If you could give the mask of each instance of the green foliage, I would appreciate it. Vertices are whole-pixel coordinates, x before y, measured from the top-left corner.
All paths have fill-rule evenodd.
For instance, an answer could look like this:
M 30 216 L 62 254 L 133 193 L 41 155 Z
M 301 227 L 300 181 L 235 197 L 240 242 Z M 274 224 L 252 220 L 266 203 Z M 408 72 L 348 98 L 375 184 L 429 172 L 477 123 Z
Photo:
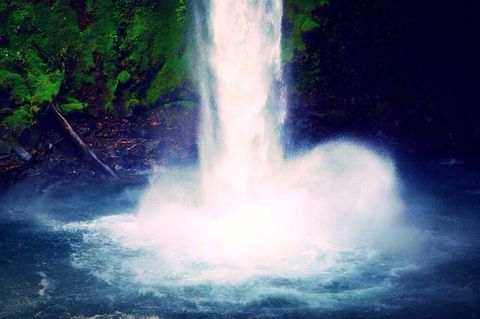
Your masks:
M 124 84 L 130 80 L 131 76 L 129 72 L 124 70 L 120 72 L 117 77 L 117 82 L 123 84 Z
M 11 0 L 3 2 L 0 8 L 0 16 L 4 22 L 0 28 L 0 36 L 3 46 L 0 50 L 0 89 L 5 94 L 9 95 L 8 108 L 12 110 L 11 114 L 2 119 L 2 125 L 13 128 L 31 125 L 35 119 L 35 114 L 40 108 L 42 104 L 50 103 L 58 94 L 64 78 L 63 65 L 67 46 L 72 39 L 67 36 L 75 27 L 75 22 L 71 22 L 74 15 L 69 8 L 68 3 L 61 1 L 40 2 L 20 1 Z
M 58 70 L 47 74 L 43 73 L 39 74 L 28 74 L 28 79 L 32 88 L 34 93 L 31 99 L 31 102 L 40 104 L 52 102 L 55 97 L 59 91 L 61 84 L 63 80 L 63 73 Z
M 68 97 L 66 101 L 66 103 L 61 104 L 59 107 L 62 112 L 67 113 L 74 111 L 78 111 L 82 110 L 88 106 L 86 104 L 81 102 L 75 98 L 71 97 Z
M 29 105 L 25 105 L 15 110 L 13 114 L 6 117 L 2 120 L 2 124 L 6 126 L 14 129 L 23 126 L 28 126 L 32 124 L 34 120 L 34 117 L 32 113 L 31 107 Z
M 129 100 L 124 104 L 125 110 L 127 113 L 131 111 L 132 109 L 141 104 L 139 100 L 134 98 Z
M 154 37 L 152 43 L 152 56 L 156 61 L 163 62 L 163 65 L 152 81 L 150 86 L 145 95 L 142 102 L 147 103 L 152 103 L 169 92 L 181 85 L 188 75 L 188 68 L 191 55 L 191 46 L 188 46 L 186 35 L 188 26 L 187 22 L 191 19 L 178 19 L 177 14 L 179 9 L 187 17 L 191 14 L 186 8 L 184 1 L 178 0 L 174 1 L 166 1 L 161 3 L 159 8 L 160 18 L 152 27 L 155 33 L 163 31 L 163 37 Z
M 187 12 L 187 7 L 184 0 L 180 0 L 175 11 L 177 20 L 178 22 L 182 22 L 185 20 Z
M 148 46 L 149 40 L 151 38 L 149 34 L 148 26 L 151 22 L 149 17 L 141 13 L 141 10 L 137 10 L 133 17 L 132 22 L 127 26 L 125 40 L 121 43 L 120 48 L 126 55 L 127 64 L 131 65 L 135 65 L 138 69 L 143 70 L 147 69 L 150 64 L 150 58 Z
M 31 112 L 22 105 L 40 105 L 51 102 L 55 97 L 60 101 L 67 101 L 67 96 L 77 96 L 79 100 L 62 104 L 65 111 L 85 109 L 87 106 L 114 112 L 119 105 L 126 105 L 130 108 L 140 103 L 147 104 L 152 103 L 179 87 L 188 77 L 188 62 L 191 54 L 187 41 L 188 27 L 191 20 L 190 2 L 183 0 L 87 0 L 85 8 L 74 7 L 70 1 L 56 0 L 38 1 L 9 0 L 0 2 L 0 91 L 11 97 L 7 105 L 1 105 L 20 112 L 11 121 L 22 118 L 26 122 L 27 116 L 19 116 Z M 78 25 L 80 17 L 85 17 L 82 28 Z M 119 90 L 119 84 L 124 84 Z
M 0 70 L 0 90 L 8 93 L 16 100 L 21 101 L 25 101 L 30 96 L 30 91 L 24 79 L 20 74 L 16 73 L 6 70 Z
M 326 0 L 285 0 L 285 14 L 291 26 L 290 32 L 284 38 L 282 42 L 282 56 L 284 60 L 288 61 L 292 60 L 295 51 L 304 52 L 305 50 L 305 44 L 302 39 L 302 32 L 306 32 L 318 27 L 319 27 L 317 19 L 314 15 L 314 9 L 327 5 L 330 1 Z

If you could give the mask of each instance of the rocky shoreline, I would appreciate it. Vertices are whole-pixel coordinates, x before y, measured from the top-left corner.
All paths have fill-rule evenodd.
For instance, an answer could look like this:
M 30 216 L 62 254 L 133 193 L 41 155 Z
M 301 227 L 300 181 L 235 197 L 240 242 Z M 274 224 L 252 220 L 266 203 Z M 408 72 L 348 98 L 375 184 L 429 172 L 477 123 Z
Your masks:
M 194 163 L 198 160 L 197 139 L 197 130 L 199 119 L 199 106 L 186 107 L 182 104 L 170 103 L 165 105 L 137 107 L 132 113 L 125 116 L 117 116 L 106 113 L 100 114 L 90 114 L 86 112 L 71 112 L 65 116 L 80 138 L 94 151 L 98 158 L 111 168 L 119 178 L 115 180 L 85 154 L 50 116 L 32 126 L 20 128 L 14 131 L 0 128 L 0 188 L 17 183 L 24 179 L 37 180 L 46 185 L 52 185 L 59 182 L 66 184 L 87 185 L 92 183 L 141 184 L 146 183 L 155 166 L 171 166 Z M 380 147 L 384 146 L 388 153 L 397 157 L 403 157 L 445 166 L 453 166 L 460 162 L 475 167 L 479 165 L 476 157 L 464 158 L 447 150 L 425 156 L 423 148 L 419 147 L 416 142 L 421 136 L 411 139 L 375 133 L 367 127 L 335 128 L 335 118 L 327 117 L 323 118 L 320 124 L 308 118 L 308 112 L 297 118 L 299 107 L 293 106 L 285 124 L 285 134 L 294 140 L 285 139 L 287 153 L 294 152 L 300 148 L 312 146 L 323 140 L 338 137 L 348 138 L 352 136 Z M 305 124 L 316 126 L 320 134 L 316 138 L 303 141 L 299 137 L 309 137 Z M 330 127 L 323 132 L 321 127 Z
M 93 116 L 83 112 L 69 114 L 68 119 L 75 131 L 96 154 L 103 161 L 119 176 L 119 183 L 145 183 L 153 167 L 158 166 L 190 162 L 196 160 L 196 133 L 198 108 L 186 108 L 181 105 L 172 104 L 161 109 L 137 108 L 134 115 L 119 117 L 107 114 Z M 59 180 L 83 184 L 108 180 L 110 177 L 82 152 L 51 118 L 46 118 L 43 122 L 30 127 L 22 128 L 14 132 L 3 130 L 0 134 L 0 184 L 7 185 L 17 182 L 27 177 L 42 179 L 47 183 L 54 183 Z

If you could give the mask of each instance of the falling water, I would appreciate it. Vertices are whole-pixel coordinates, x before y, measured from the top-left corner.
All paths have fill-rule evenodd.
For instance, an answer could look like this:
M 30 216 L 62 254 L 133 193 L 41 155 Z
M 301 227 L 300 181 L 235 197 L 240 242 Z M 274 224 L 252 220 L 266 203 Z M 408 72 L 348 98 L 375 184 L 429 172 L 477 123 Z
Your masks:
M 220 197 L 226 202 L 249 202 L 255 194 L 255 186 L 261 184 L 271 176 L 280 156 L 276 130 L 284 102 L 278 84 L 281 80 L 280 44 L 281 38 L 282 0 L 262 0 L 258 1 L 212 0 L 210 7 L 209 22 L 211 41 L 200 48 L 208 58 L 205 62 L 214 75 L 209 85 L 214 95 L 213 102 L 207 98 L 210 90 L 202 90 L 203 112 L 202 131 L 200 137 L 204 175 L 204 187 L 206 200 L 217 202 Z
M 74 266 L 92 268 L 92 273 L 108 282 L 125 282 L 145 287 L 190 285 L 204 283 L 244 282 L 250 278 L 268 277 L 305 278 L 327 276 L 327 280 L 338 278 L 357 280 L 364 268 L 373 263 L 385 264 L 381 256 L 411 247 L 411 242 L 399 220 L 403 206 L 398 194 L 395 167 L 390 160 L 357 143 L 338 141 L 327 143 L 287 160 L 283 159 L 279 131 L 285 112 L 280 52 L 282 9 L 282 0 L 210 0 L 207 23 L 197 16 L 198 60 L 198 86 L 201 93 L 202 113 L 199 138 L 201 167 L 159 168 L 143 198 L 137 213 L 103 217 L 87 223 L 69 224 L 67 229 L 86 229 L 84 250 L 75 255 Z M 245 298 L 262 291 L 246 289 Z M 269 281 L 265 281 L 264 292 L 274 288 Z M 383 271 L 400 266 L 395 264 Z M 209 294 L 207 298 L 221 298 Z
M 478 189 L 476 173 L 462 166 L 460 175 L 458 169 L 425 167 L 450 178 L 414 178 L 401 188 L 393 161 L 374 147 L 346 139 L 329 141 L 295 154 L 282 155 L 280 132 L 285 110 L 280 52 L 282 0 L 200 0 L 187 2 L 197 5 L 195 66 L 202 113 L 198 138 L 201 164 L 157 167 L 147 188 L 87 187 L 66 194 L 63 187 L 52 185 L 45 190 L 41 178 L 12 188 L 9 194 L 0 196 L 0 270 L 0 317 L 47 318 L 333 318 L 478 317 L 478 250 L 478 198 L 464 191 Z M 407 162 L 410 174 L 429 175 L 422 167 Z M 398 189 L 410 200 L 405 209 Z M 427 185 L 441 182 L 441 187 Z

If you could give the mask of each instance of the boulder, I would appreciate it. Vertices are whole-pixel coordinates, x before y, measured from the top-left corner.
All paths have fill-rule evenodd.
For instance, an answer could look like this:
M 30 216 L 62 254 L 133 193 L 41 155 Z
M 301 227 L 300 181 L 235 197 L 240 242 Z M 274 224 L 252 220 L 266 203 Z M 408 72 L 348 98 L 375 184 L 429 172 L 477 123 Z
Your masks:
M 9 155 L 11 153 L 12 149 L 12 148 L 9 143 L 1 139 L 0 140 L 0 155 Z

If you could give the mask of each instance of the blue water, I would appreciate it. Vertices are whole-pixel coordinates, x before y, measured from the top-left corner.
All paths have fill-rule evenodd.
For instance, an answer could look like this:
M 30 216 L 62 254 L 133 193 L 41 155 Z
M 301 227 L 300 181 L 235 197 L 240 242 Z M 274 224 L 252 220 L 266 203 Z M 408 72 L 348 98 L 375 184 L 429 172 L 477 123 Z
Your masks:
M 233 318 L 478 318 L 480 314 L 480 244 L 479 240 L 480 194 L 480 174 L 461 165 L 421 164 L 407 163 L 399 167 L 400 178 L 403 182 L 402 197 L 407 206 L 405 222 L 422 235 L 421 245 L 410 255 L 381 254 L 373 257 L 362 251 L 343 252 L 342 263 L 333 271 L 304 278 L 265 275 L 238 282 L 206 282 L 188 285 L 177 285 L 131 280 L 119 261 L 145 252 L 125 249 L 120 247 L 108 247 L 109 243 L 90 239 L 88 231 L 70 231 L 61 226 L 74 222 L 87 222 L 102 216 L 135 211 L 143 187 L 124 187 L 101 185 L 73 189 L 61 184 L 46 188 L 36 181 L 26 181 L 21 185 L 9 189 L 1 195 L 0 224 L 0 318 L 129 318 Z M 151 261 L 152 273 L 161 272 L 162 264 Z M 104 260 L 88 255 L 105 249 Z

